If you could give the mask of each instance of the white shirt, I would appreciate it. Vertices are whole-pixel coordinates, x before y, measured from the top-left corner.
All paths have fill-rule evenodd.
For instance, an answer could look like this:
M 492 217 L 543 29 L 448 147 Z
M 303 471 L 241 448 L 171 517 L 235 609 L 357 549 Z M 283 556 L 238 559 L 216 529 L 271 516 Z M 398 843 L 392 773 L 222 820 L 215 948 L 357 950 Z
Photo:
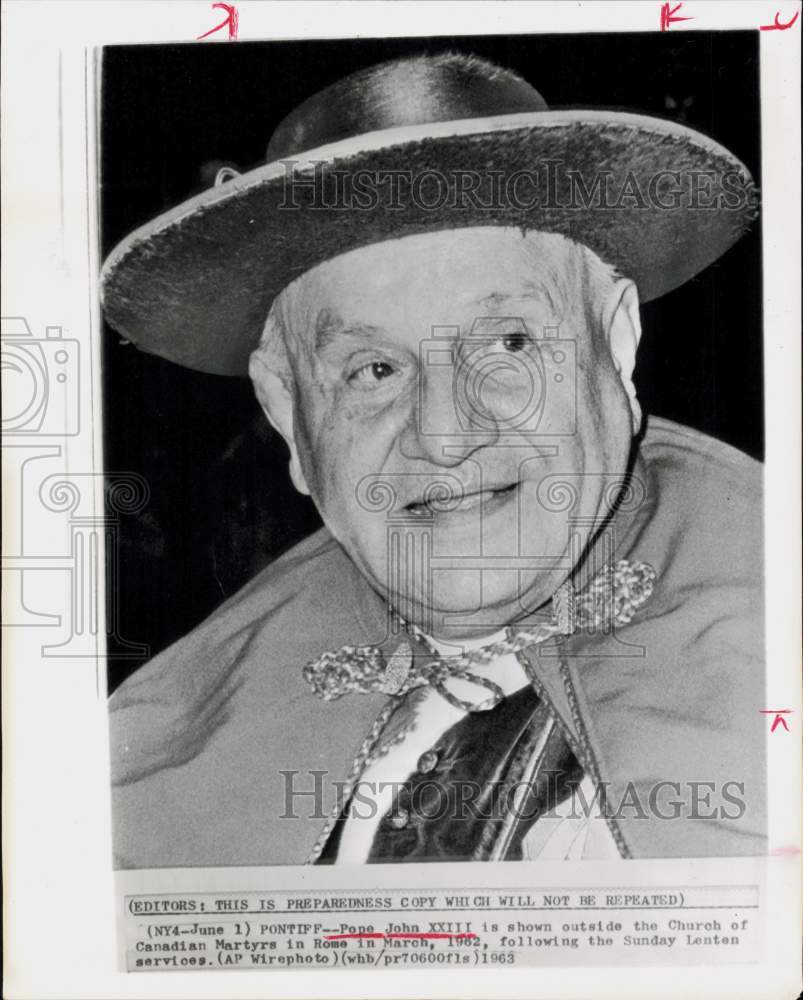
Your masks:
M 360 779 L 360 801 L 355 801 L 342 830 L 336 864 L 362 864 L 366 862 L 380 822 L 391 807 L 399 783 L 405 782 L 416 769 L 419 757 L 434 746 L 449 729 L 466 716 L 467 712 L 450 704 L 436 689 L 428 687 L 416 691 L 415 726 L 401 741 L 367 766 Z M 537 821 L 522 843 L 523 859 L 575 860 L 583 858 L 596 859 L 619 858 L 619 852 L 605 821 L 596 808 L 584 811 L 583 802 L 590 804 L 594 801 L 594 785 L 586 775 L 575 794 Z M 489 663 L 471 667 L 471 673 L 491 679 L 507 696 L 527 686 L 529 682 L 515 654 L 508 653 Z M 446 682 L 450 691 L 459 699 L 478 703 L 488 698 L 490 693 L 487 688 L 460 679 L 450 679 Z M 496 634 L 456 645 L 428 640 L 443 655 L 455 655 L 500 641 L 506 636 L 504 630 Z

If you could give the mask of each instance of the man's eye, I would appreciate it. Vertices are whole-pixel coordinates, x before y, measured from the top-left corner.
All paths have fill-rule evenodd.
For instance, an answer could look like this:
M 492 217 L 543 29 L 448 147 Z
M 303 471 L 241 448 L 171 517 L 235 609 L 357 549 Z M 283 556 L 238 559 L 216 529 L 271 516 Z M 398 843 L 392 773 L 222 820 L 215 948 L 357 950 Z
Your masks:
M 511 353 L 518 353 L 525 349 L 530 344 L 530 337 L 524 332 L 517 331 L 506 335 L 501 338 L 501 342 L 505 350 Z
M 369 385 L 376 384 L 387 379 L 396 373 L 396 369 L 391 365 L 385 362 L 375 361 L 362 366 L 350 375 L 348 380 L 352 383 L 359 383 L 365 385 Z

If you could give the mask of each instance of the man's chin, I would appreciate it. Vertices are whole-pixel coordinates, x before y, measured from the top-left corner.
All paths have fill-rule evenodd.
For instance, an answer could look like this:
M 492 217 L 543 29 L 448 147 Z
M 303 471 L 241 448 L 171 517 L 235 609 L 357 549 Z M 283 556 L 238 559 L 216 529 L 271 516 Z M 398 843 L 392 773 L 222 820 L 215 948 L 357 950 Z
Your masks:
M 510 580 L 515 574 L 492 571 L 480 573 L 476 571 L 461 585 L 454 581 L 438 586 L 436 580 L 429 594 L 392 594 L 391 601 L 394 607 L 404 619 L 430 635 L 448 637 L 491 634 L 520 619 L 535 612 L 549 601 L 556 587 L 544 580 L 530 581 Z

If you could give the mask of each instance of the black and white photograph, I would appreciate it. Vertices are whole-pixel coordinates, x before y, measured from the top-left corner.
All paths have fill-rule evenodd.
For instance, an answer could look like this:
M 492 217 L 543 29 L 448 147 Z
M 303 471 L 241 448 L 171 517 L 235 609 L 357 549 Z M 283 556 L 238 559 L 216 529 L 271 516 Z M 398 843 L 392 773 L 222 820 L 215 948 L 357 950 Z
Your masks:
M 2 282 L 4 989 L 10 1000 L 261 1000 L 272 998 L 579 1000 L 598 998 L 793 1000 L 800 993 L 801 555 L 800 0 L 534 2 L 409 0 L 159 0 L 2 0 Z
M 181 45 L 107 49 L 102 59 L 102 164 L 105 435 L 109 468 L 137 469 L 151 486 L 150 504 L 125 524 L 120 560 L 121 634 L 157 652 L 147 665 L 112 659 L 113 835 L 119 867 L 735 856 L 765 851 L 762 562 L 762 366 L 758 51 L 755 32 L 669 36 L 537 36 L 269 43 L 206 51 Z

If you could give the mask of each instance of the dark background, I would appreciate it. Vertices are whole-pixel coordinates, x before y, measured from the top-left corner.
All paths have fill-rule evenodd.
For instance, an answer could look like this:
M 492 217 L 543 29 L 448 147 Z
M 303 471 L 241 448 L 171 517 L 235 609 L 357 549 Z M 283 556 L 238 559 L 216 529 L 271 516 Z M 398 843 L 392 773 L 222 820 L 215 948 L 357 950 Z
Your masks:
M 760 184 L 758 32 L 694 33 L 683 34 L 453 37 L 410 39 L 126 46 L 103 50 L 100 181 L 103 256 L 132 229 L 210 185 L 221 162 L 247 169 L 263 163 L 269 136 L 282 117 L 312 93 L 350 72 L 395 56 L 453 48 L 483 56 L 519 72 L 539 90 L 552 108 L 606 106 L 660 115 L 704 131 L 736 153 Z M 139 472 L 151 487 L 147 507 L 120 520 L 118 616 L 110 642 L 110 690 L 145 660 L 124 658 L 120 639 L 148 644 L 152 655 L 187 632 L 259 568 L 320 525 L 313 506 L 288 483 L 285 447 L 261 416 L 248 381 L 201 374 L 139 352 L 106 326 L 103 359 L 106 470 Z M 758 225 L 717 263 L 676 291 L 643 307 L 643 336 L 636 381 L 644 410 L 697 427 L 761 459 L 763 453 L 760 229 Z

